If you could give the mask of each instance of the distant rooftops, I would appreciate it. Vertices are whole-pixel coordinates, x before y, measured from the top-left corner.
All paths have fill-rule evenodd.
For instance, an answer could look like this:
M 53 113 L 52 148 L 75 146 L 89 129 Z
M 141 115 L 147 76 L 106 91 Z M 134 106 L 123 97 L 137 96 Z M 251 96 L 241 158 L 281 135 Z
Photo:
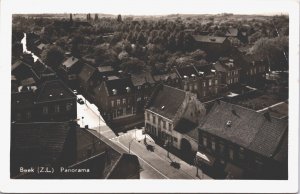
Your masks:
M 224 37 L 210 36 L 197 35 L 195 35 L 193 36 L 196 41 L 198 42 L 211 43 L 221 44 L 228 38 Z

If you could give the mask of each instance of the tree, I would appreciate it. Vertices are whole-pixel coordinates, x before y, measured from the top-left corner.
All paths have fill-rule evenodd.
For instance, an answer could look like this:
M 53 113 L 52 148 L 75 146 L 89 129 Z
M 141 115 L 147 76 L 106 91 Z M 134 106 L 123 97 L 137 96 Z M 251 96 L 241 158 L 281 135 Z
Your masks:
M 137 37 L 137 40 L 136 40 L 138 44 L 143 45 L 147 44 L 146 43 L 146 39 L 143 33 L 144 32 L 140 32 Z
M 59 47 L 54 45 L 55 46 L 51 46 L 43 51 L 41 55 L 42 59 L 46 65 L 47 65 L 53 68 L 53 69 L 57 69 L 57 68 L 62 62 L 64 58 L 64 54 L 63 50 Z
M 122 22 L 122 18 L 120 14 L 117 16 L 117 22 L 121 23 Z

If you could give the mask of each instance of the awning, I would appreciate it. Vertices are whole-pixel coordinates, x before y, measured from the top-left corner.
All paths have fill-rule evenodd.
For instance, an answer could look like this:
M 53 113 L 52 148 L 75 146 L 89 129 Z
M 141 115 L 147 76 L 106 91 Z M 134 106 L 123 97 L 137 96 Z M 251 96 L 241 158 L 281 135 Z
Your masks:
M 237 166 L 232 164 L 233 163 L 229 163 L 226 165 L 225 172 L 227 172 L 228 173 L 227 178 L 235 179 L 237 178 L 241 178 L 243 173 L 243 169 L 241 169 L 241 168 Z
M 196 158 L 197 162 L 202 162 L 208 165 L 213 166 L 213 165 L 215 161 L 215 157 L 214 157 L 209 154 L 201 152 L 198 151 L 196 154 Z

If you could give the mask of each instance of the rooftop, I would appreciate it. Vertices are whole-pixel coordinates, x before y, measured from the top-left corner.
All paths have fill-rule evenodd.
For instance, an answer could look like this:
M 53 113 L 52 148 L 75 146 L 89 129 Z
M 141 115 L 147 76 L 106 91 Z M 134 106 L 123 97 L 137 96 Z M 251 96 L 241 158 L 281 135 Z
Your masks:
M 124 95 L 128 93 L 132 93 L 132 92 L 134 89 L 133 83 L 129 77 L 125 77 L 127 78 L 121 78 L 117 79 L 107 80 L 104 82 L 109 96 L 118 95 Z
M 214 104 L 210 111 L 205 117 L 202 122 L 199 126 L 199 129 L 220 137 L 234 143 L 258 153 L 267 157 L 271 157 L 275 152 L 284 134 L 288 127 L 288 123 L 287 120 L 279 119 L 275 118 L 268 114 L 258 113 L 252 110 L 246 108 L 221 101 Z
M 191 65 L 187 66 L 185 66 L 180 68 L 176 68 L 176 72 L 177 72 L 179 77 L 184 78 L 190 78 L 194 76 L 194 77 L 198 76 L 197 77 L 199 76 L 197 69 L 196 70 L 195 66 Z
M 68 59 L 64 61 L 62 65 L 66 67 L 66 68 L 70 68 L 79 61 L 79 59 L 75 57 L 71 56 L 73 57 L 69 57 Z
M 36 97 L 37 102 L 53 101 L 58 100 L 68 99 L 75 98 L 76 100 L 76 95 L 72 92 L 70 88 L 69 88 L 60 80 L 53 80 L 49 81 L 45 81 L 37 91 L 37 99 Z
M 137 74 L 133 74 L 131 75 L 131 79 L 132 81 L 134 86 L 137 86 L 142 85 L 146 83 L 150 83 L 151 84 L 155 83 L 155 82 L 150 72 L 144 72 L 142 73 Z
M 115 70 L 111 67 L 113 66 L 100 66 L 99 65 L 98 70 L 100 73 L 106 72 L 110 72 Z
M 181 107 L 184 100 L 186 96 L 186 91 L 182 90 L 172 87 L 165 85 L 164 85 L 159 88 L 157 88 L 157 93 L 153 98 L 150 104 L 148 109 L 165 117 L 172 120 L 176 114 L 179 108 Z
M 90 65 L 86 64 L 84 64 L 80 72 L 78 77 L 85 82 L 89 82 L 88 81 L 93 75 L 95 71 L 96 73 L 96 68 Z
M 195 41 L 199 42 L 210 43 L 221 44 L 228 38 L 224 37 L 210 36 L 197 35 L 192 36 L 194 37 Z

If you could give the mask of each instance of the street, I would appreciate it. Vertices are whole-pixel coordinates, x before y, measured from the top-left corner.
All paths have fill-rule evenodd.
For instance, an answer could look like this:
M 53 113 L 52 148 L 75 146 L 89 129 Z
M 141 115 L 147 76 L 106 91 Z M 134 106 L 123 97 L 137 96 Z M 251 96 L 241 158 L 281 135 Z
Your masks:
M 121 133 L 117 135 L 108 127 L 96 108 L 86 100 L 81 95 L 77 95 L 79 99 L 82 98 L 85 103 L 81 104 L 77 103 L 77 113 L 78 123 L 81 127 L 85 127 L 85 125 L 88 125 L 88 128 L 94 130 L 93 133 L 94 135 L 98 136 L 99 134 L 105 137 L 120 147 L 126 152 L 129 152 L 136 155 L 139 159 L 142 169 L 140 176 L 141 176 L 141 179 L 211 179 L 207 175 L 203 174 L 201 170 L 198 171 L 199 177 L 196 176 L 196 172 L 197 170 L 195 166 L 188 164 L 169 152 L 169 157 L 167 157 L 167 151 L 159 146 L 155 144 L 155 143 L 150 136 L 146 135 L 146 145 L 144 141 L 145 137 L 142 133 L 142 129 L 133 129 L 125 133 Z M 171 166 L 171 162 L 179 164 L 178 166 Z M 147 148 L 147 144 L 152 146 L 153 150 L 149 149 L 149 145 Z

